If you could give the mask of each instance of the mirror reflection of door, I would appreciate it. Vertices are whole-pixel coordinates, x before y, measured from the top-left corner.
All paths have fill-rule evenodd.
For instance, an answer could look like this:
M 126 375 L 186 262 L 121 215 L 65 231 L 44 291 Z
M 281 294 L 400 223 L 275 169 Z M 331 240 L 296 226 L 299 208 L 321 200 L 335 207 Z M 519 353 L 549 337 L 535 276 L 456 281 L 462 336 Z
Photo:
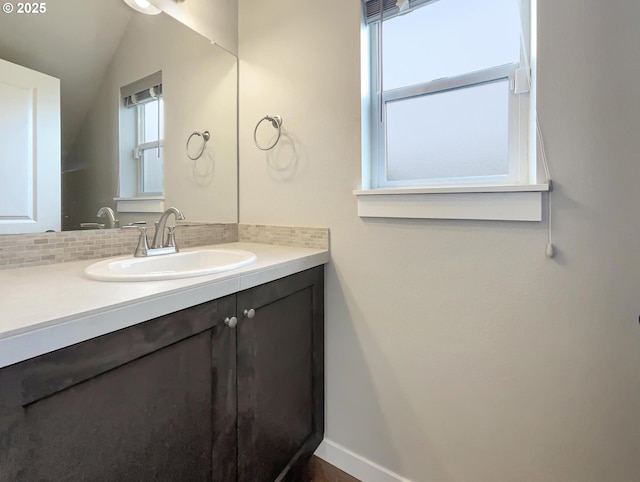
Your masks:
M 0 234 L 29 233 L 50 231 L 59 231 L 61 227 L 60 212 L 60 83 L 58 79 L 0 59 L 0 156 Z

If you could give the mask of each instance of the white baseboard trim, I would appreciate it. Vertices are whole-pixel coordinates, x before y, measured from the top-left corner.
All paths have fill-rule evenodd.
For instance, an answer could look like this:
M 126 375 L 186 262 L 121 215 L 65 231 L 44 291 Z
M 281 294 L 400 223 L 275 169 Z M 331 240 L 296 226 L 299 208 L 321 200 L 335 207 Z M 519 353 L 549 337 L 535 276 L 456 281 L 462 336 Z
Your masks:
M 359 479 L 364 482 L 411 482 L 410 480 L 396 474 L 372 461 L 365 458 L 340 445 L 325 438 L 316 451 L 315 455 L 320 458 L 350 475 Z

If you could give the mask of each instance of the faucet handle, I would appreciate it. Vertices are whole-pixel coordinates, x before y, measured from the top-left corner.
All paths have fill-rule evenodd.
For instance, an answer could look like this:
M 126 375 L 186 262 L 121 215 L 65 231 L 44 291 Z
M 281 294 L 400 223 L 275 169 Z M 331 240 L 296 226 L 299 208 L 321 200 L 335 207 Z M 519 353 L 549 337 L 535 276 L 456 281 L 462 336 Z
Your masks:
M 80 223 L 80 228 L 85 229 L 103 229 L 105 228 L 105 224 L 89 222 L 85 222 L 87 223 Z
M 174 233 L 175 225 L 171 226 L 168 226 L 168 232 L 166 241 L 165 246 L 167 247 L 171 247 L 175 248 L 175 252 L 179 252 L 179 250 L 175 242 L 175 237 Z
M 141 225 L 130 225 L 122 226 L 122 229 L 138 229 L 140 233 L 137 246 L 134 252 L 134 257 L 147 257 L 149 249 L 146 230 L 147 230 L 147 226 Z
M 147 229 L 146 223 L 141 223 L 138 222 L 134 223 L 130 223 L 126 225 L 121 227 L 122 230 L 129 229 L 139 229 L 141 233 L 144 232 L 146 233 L 146 229 Z

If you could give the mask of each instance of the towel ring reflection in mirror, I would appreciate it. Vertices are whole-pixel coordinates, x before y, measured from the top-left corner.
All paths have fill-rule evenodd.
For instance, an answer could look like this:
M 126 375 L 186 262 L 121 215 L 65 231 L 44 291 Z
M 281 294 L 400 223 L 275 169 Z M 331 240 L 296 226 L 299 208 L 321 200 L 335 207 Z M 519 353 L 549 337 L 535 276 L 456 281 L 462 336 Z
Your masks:
M 254 142 L 257 148 L 263 151 L 271 150 L 277 144 L 279 140 L 281 135 L 282 121 L 282 117 L 278 115 L 271 116 L 267 115 L 258 122 L 254 130 Z M 277 135 L 275 141 L 269 146 L 265 148 L 259 145 L 257 138 L 257 133 L 258 129 L 261 124 L 264 120 L 268 120 L 275 129 L 277 129 Z
M 186 149 L 186 153 L 189 159 L 196 160 L 200 158 L 203 154 L 206 148 L 206 145 L 210 138 L 210 134 L 209 131 L 199 132 L 201 131 L 195 131 L 187 138 Z M 202 137 L 202 144 L 196 155 L 192 156 L 189 149 L 190 143 L 194 137 Z

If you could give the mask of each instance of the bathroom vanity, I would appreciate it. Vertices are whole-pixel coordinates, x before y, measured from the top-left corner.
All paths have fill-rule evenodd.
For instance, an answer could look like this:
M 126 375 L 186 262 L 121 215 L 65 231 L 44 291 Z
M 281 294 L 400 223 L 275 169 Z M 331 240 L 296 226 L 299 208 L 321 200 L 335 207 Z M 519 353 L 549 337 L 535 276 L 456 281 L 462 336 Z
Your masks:
M 19 480 L 167 480 L 271 482 L 275 480 L 299 480 L 300 465 L 315 449 L 323 437 L 323 270 L 329 254 L 320 250 L 234 243 L 259 255 L 256 264 L 236 271 L 186 280 L 145 283 L 111 283 L 78 279 L 81 289 L 106 291 L 105 307 L 35 324 L 6 331 L 11 322 L 0 321 L 0 352 L 25 336 L 34 340 L 49 333 L 62 344 L 67 329 L 94 321 L 105 333 L 0 368 L 0 481 Z M 54 280 L 64 269 L 64 265 L 40 268 Z M 142 319 L 159 306 L 167 312 L 149 319 Z M 68 267 L 75 274 L 90 262 L 77 262 Z M 20 276 L 35 275 L 38 269 L 14 270 Z M 186 300 L 194 306 L 171 309 Z M 125 296 L 122 284 L 133 292 Z M 1 288 L 6 278 L 0 277 Z

